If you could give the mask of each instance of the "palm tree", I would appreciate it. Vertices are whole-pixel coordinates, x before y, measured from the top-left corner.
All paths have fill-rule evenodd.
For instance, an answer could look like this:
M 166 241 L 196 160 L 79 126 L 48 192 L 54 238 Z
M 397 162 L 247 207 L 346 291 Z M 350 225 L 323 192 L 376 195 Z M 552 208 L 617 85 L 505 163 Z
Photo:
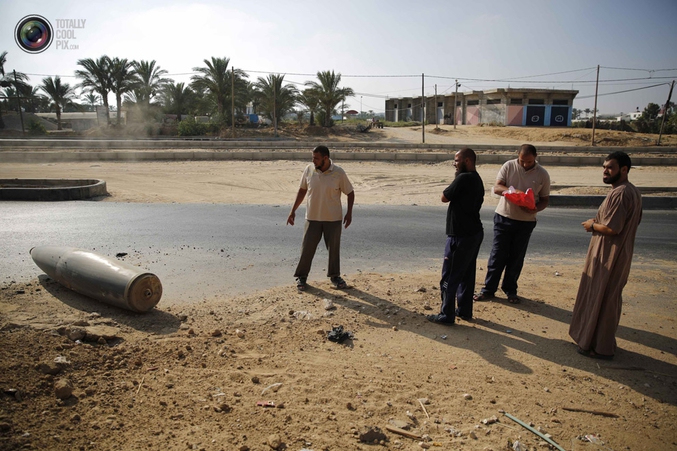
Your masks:
M 192 86 L 199 92 L 205 92 L 211 99 L 216 107 L 216 112 L 225 120 L 229 119 L 230 112 L 233 71 L 228 68 L 229 62 L 229 58 L 223 58 L 211 57 L 211 60 L 204 59 L 205 67 L 194 67 L 193 71 L 200 73 L 192 77 Z M 234 71 L 235 97 L 235 104 L 242 109 L 246 104 L 248 100 L 248 89 L 247 74 L 239 68 Z
M 6 95 L 8 97 L 14 96 L 16 99 L 16 93 L 21 93 L 30 89 L 30 87 L 27 82 L 29 77 L 24 73 L 12 71 L 14 72 L 11 74 L 6 74 L 4 67 L 6 60 L 7 51 L 0 53 L 0 87 L 7 88 Z M 4 121 L 2 121 L 2 116 L 0 110 L 0 129 L 4 129 Z M 10 99 L 8 99 L 8 104 L 10 104 Z
M 190 105 L 194 98 L 194 94 L 192 90 L 183 83 L 176 83 L 170 82 L 165 87 L 163 91 L 163 101 L 166 111 L 171 114 L 177 114 L 178 121 L 180 122 L 182 113 L 187 112 Z
M 61 121 L 61 111 L 66 105 L 72 103 L 72 99 L 75 95 L 74 90 L 69 84 L 65 83 L 62 84 L 59 75 L 54 78 L 48 77 L 43 79 L 41 88 L 51 99 L 55 106 L 57 118 L 57 126 L 58 130 L 62 130 Z
M 314 116 L 319 106 L 319 94 L 316 89 L 311 88 L 307 88 L 297 97 L 297 101 L 308 110 L 310 115 L 309 122 L 309 126 L 314 126 Z
M 84 97 L 85 101 L 89 104 L 92 110 L 96 110 L 95 109 L 96 104 L 98 104 L 100 97 L 96 95 L 94 91 L 90 91 L 89 94 L 85 95 Z
M 331 125 L 331 117 L 335 110 L 336 106 L 347 98 L 354 95 L 354 91 L 350 88 L 339 88 L 341 77 L 340 73 L 335 74 L 333 70 L 329 71 L 318 72 L 317 77 L 320 83 L 312 81 L 305 84 L 317 91 L 319 99 L 319 104 L 324 115 L 324 126 L 327 127 Z
M 131 92 L 137 87 L 137 80 L 133 71 L 133 62 L 129 61 L 126 59 L 120 59 L 116 57 L 110 60 L 110 87 L 116 98 L 117 115 L 117 124 L 121 125 L 121 118 L 122 98 L 124 94 Z
M 26 106 L 26 111 L 30 113 L 36 113 L 36 108 L 35 104 L 38 100 L 38 105 L 41 97 L 40 91 L 40 87 L 38 86 L 33 87 L 29 85 L 27 85 L 19 89 L 20 94 L 21 98 L 28 101 L 29 105 Z
M 108 95 L 111 89 L 110 70 L 110 65 L 111 61 L 109 57 L 105 55 L 96 60 L 90 58 L 78 60 L 76 64 L 84 68 L 75 72 L 76 77 L 81 78 L 82 82 L 78 85 L 82 88 L 96 93 L 100 95 L 106 112 L 107 120 L 107 124 L 110 125 L 110 121 Z
M 267 78 L 259 77 L 257 82 L 254 83 L 255 95 L 262 110 L 273 122 L 276 138 L 278 135 L 277 131 L 278 119 L 293 109 L 298 93 L 297 89 L 292 85 L 283 86 L 284 75 L 274 74 L 270 74 Z
M 157 65 L 155 60 L 149 61 L 142 60 L 138 62 L 133 62 L 134 73 L 137 83 L 135 91 L 137 102 L 141 103 L 143 107 L 147 108 L 154 96 L 161 93 L 163 86 L 171 80 L 161 77 L 168 72 L 161 68 Z

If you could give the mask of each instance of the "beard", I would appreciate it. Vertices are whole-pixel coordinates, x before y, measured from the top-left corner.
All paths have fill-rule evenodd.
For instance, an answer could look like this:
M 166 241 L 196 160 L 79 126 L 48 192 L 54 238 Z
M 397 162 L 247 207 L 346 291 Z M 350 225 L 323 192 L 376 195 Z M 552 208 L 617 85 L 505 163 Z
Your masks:
M 613 184 L 619 180 L 621 176 L 621 174 L 620 172 L 614 176 L 603 176 L 603 182 L 606 184 Z
M 457 176 L 462 173 L 467 172 L 468 172 L 467 169 L 466 165 L 463 163 L 459 163 L 456 167 L 455 176 Z

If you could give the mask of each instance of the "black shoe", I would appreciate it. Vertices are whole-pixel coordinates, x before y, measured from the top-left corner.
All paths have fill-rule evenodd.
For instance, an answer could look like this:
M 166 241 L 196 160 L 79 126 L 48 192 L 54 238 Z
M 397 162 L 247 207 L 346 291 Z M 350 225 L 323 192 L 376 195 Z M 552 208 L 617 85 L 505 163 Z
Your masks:
M 439 314 L 433 314 L 431 315 L 427 315 L 426 317 L 428 321 L 438 324 L 446 325 L 450 326 L 454 325 L 454 321 L 448 321 L 446 317 L 446 316 Z
M 473 317 L 471 316 L 466 316 L 460 315 L 458 309 L 456 311 L 456 316 L 461 319 L 465 321 L 471 322 L 473 319 Z

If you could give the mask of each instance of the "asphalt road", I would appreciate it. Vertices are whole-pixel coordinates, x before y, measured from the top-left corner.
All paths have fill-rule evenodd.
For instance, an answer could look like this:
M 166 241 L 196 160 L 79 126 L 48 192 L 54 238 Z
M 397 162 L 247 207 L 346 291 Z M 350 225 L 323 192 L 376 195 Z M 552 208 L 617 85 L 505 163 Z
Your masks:
M 30 259 L 29 250 L 36 245 L 72 246 L 92 250 L 111 257 L 122 252 L 129 254 L 122 259 L 159 275 L 164 287 L 163 301 L 173 303 L 194 302 L 216 296 L 250 292 L 293 283 L 292 275 L 298 260 L 303 229 L 303 206 L 297 213 L 297 225 L 292 227 L 285 224 L 289 206 L 186 204 L 136 204 L 79 201 L 47 203 L 0 202 L 0 287 L 10 282 L 28 282 L 43 273 Z M 348 274 L 360 272 L 399 273 L 432 269 L 439 270 L 444 243 L 445 207 L 387 206 L 355 206 L 353 225 L 343 233 L 342 272 Z M 539 261 L 583 260 L 590 239 L 579 223 L 594 216 L 595 210 L 550 208 L 539 214 L 539 223 L 531 239 L 528 258 Z M 635 259 L 645 261 L 660 259 L 673 260 L 677 252 L 677 211 L 645 211 L 636 242 Z M 481 210 L 486 233 L 479 259 L 486 260 L 491 246 L 493 209 L 488 208 Z M 321 243 L 316 255 L 310 280 L 322 280 L 325 276 L 327 254 Z

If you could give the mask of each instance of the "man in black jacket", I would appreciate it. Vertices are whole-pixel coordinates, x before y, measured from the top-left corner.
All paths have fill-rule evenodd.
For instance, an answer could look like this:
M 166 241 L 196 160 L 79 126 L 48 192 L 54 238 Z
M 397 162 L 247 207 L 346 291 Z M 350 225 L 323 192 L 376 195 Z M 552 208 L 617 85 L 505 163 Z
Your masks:
M 483 228 L 480 218 L 480 209 L 482 205 L 485 191 L 483 181 L 475 169 L 476 155 L 472 149 L 465 148 L 456 153 L 454 160 L 456 175 L 454 181 L 445 189 L 441 198 L 442 202 L 449 203 L 446 222 L 446 231 L 447 237 L 440 285 L 442 304 L 440 314 L 427 316 L 429 321 L 453 326 L 456 315 L 465 320 L 471 320 L 476 271 L 476 261 L 483 238 Z M 454 308 L 457 300 L 458 308 Z

